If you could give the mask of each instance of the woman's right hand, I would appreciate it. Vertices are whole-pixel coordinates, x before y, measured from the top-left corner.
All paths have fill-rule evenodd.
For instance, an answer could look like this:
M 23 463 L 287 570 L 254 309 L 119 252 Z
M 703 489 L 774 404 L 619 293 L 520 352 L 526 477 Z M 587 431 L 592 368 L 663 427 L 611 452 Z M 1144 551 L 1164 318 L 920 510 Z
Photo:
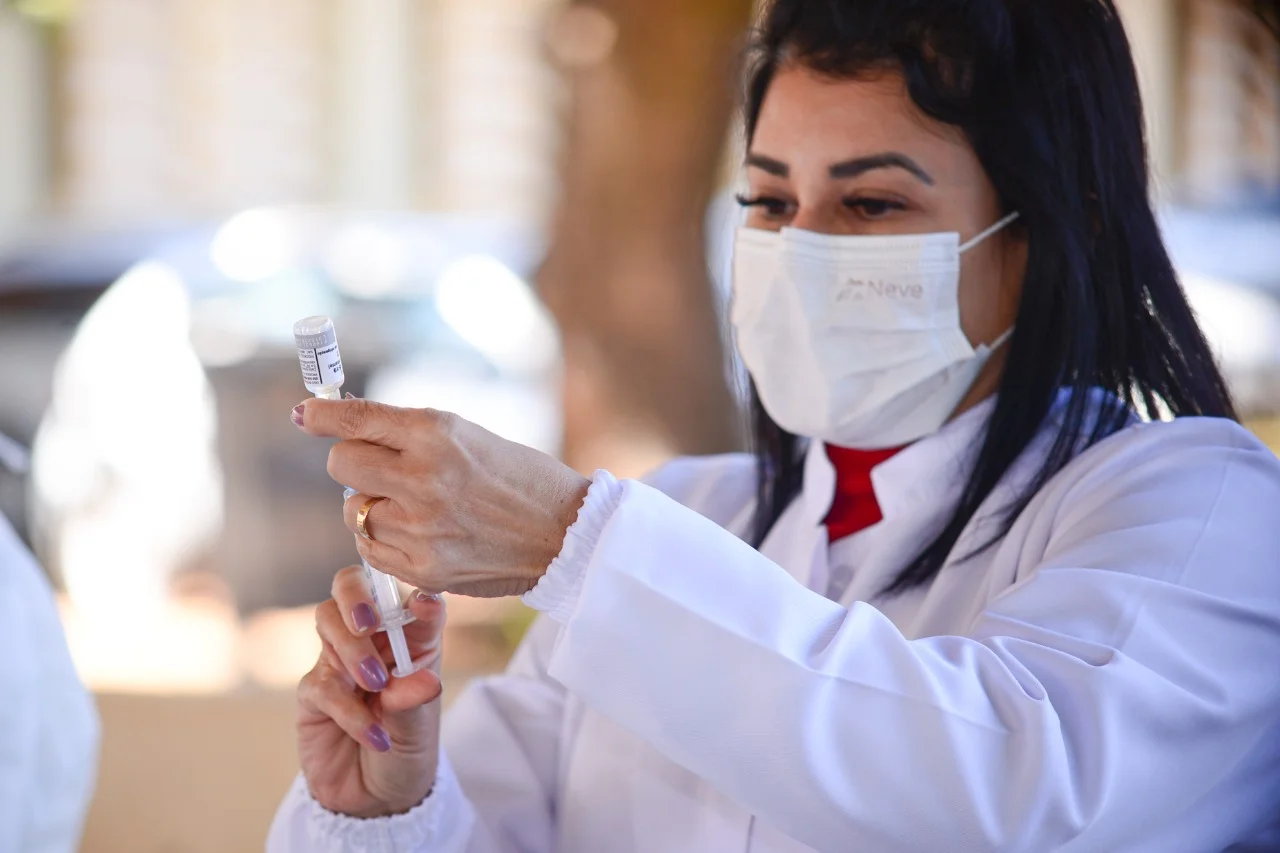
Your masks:
M 316 625 L 323 645 L 317 664 L 299 683 L 297 731 L 300 765 L 312 796 L 329 811 L 365 818 L 403 813 L 418 805 L 431 791 L 438 763 L 441 682 L 438 675 L 441 633 L 446 619 L 443 600 L 414 593 L 406 604 L 417 620 L 405 626 L 405 636 L 415 661 L 428 658 L 429 664 L 406 678 L 389 678 L 388 671 L 394 664 L 385 633 L 376 633 L 377 611 L 360 566 L 351 566 L 339 572 L 334 579 L 331 598 L 316 609 Z

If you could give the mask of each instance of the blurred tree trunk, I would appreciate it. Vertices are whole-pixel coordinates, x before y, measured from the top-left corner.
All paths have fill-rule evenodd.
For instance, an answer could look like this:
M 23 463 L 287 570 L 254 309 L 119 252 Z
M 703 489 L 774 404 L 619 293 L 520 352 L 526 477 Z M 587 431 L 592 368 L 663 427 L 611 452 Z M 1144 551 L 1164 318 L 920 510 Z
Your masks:
M 539 288 L 562 330 L 565 361 L 565 456 L 579 471 L 605 466 L 629 476 L 672 455 L 721 452 L 737 445 L 740 419 L 726 382 L 726 365 L 705 256 L 704 219 L 712 195 L 734 100 L 734 66 L 750 14 L 751 0 L 597 0 L 592 4 L 574 3 L 551 32 L 550 47 L 570 75 L 571 95 L 562 167 L 563 189 L 548 257 L 539 275 Z

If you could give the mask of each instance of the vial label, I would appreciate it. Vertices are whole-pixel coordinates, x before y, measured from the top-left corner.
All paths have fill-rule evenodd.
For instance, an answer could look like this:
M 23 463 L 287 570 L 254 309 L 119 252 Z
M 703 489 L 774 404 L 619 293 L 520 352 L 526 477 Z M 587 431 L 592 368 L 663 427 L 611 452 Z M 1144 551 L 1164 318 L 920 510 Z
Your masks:
M 322 386 L 342 383 L 344 379 L 341 358 L 336 342 L 315 349 L 299 348 L 298 352 L 304 383 L 309 386 Z

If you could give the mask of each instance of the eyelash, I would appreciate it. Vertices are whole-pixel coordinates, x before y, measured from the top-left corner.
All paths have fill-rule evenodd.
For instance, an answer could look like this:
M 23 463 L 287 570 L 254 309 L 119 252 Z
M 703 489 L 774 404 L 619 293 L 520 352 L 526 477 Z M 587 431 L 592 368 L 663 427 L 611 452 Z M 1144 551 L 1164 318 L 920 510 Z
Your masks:
M 900 202 L 876 198 L 850 198 L 843 201 L 844 206 L 852 210 L 859 211 L 866 219 L 882 219 L 889 211 L 901 211 L 906 209 L 906 205 Z M 745 208 L 761 207 L 768 216 L 782 217 L 790 203 L 778 198 L 765 196 L 750 197 L 740 194 L 735 197 L 740 205 Z M 872 213 L 869 208 L 875 209 L 878 213 Z
M 789 203 L 777 198 L 764 196 L 749 197 L 739 193 L 736 198 L 739 205 L 744 208 L 762 208 L 769 216 L 782 216 Z

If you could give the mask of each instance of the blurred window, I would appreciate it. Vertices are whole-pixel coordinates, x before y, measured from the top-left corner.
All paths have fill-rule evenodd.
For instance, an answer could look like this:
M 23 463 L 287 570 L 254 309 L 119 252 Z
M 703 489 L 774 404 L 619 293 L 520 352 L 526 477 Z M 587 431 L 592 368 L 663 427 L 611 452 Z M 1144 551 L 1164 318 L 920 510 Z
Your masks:
M 1180 187 L 1187 201 L 1206 206 L 1266 206 L 1280 212 L 1280 45 L 1244 5 L 1232 0 L 1195 0 L 1187 5 L 1183 91 L 1186 118 L 1181 127 Z

